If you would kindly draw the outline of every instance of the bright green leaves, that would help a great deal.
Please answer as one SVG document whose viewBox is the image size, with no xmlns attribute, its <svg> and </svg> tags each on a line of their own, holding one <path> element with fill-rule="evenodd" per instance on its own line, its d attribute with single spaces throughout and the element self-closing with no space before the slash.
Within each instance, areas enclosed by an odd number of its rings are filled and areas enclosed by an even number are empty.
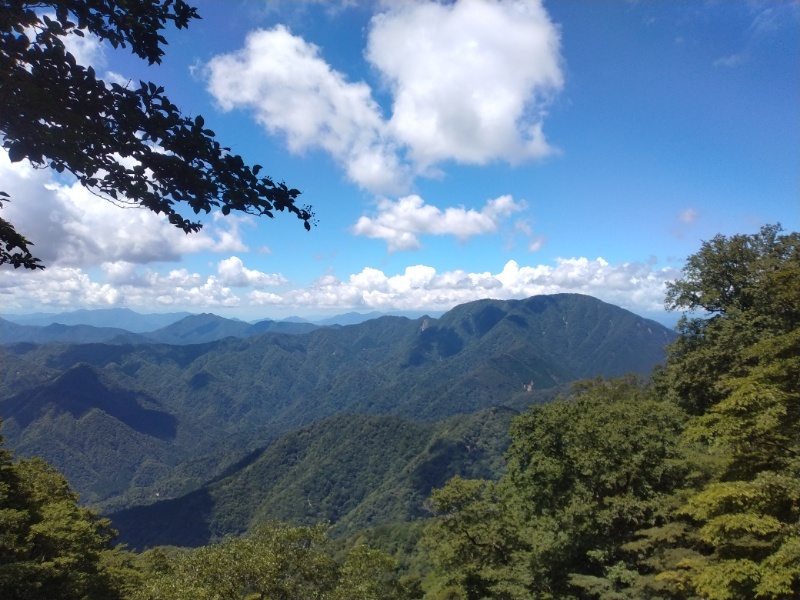
<svg viewBox="0 0 800 600">
<path fill-rule="evenodd" d="M 699 252 L 688 259 L 683 279 L 668 284 L 667 305 L 670 309 L 705 310 L 709 314 L 696 318 L 683 318 L 679 324 L 680 337 L 670 349 L 666 369 L 659 375 L 658 385 L 662 395 L 669 395 L 690 413 L 702 414 L 728 394 L 724 386 L 725 379 L 743 376 L 752 365 L 765 362 L 750 348 L 776 336 L 789 333 L 800 326 L 800 238 L 799 233 L 781 234 L 780 225 L 769 225 L 753 235 L 719 236 L 704 244 Z"/>
<path fill-rule="evenodd" d="M 791 561 L 796 555 L 800 533 L 800 314 L 800 236 L 796 233 L 781 236 L 779 226 L 767 226 L 754 236 L 717 237 L 688 260 L 685 280 L 671 284 L 668 299 L 675 307 L 704 308 L 718 316 L 683 322 L 687 329 L 672 350 L 665 370 L 660 374 L 659 387 L 677 392 L 678 401 L 697 414 L 687 428 L 685 441 L 705 443 L 707 455 L 722 459 L 712 479 L 691 493 L 676 515 L 689 518 L 697 539 L 706 546 L 701 554 L 664 573 L 664 579 L 671 579 L 707 598 L 792 598 L 800 594 L 800 569 Z"/>
<path fill-rule="evenodd" d="M 0 596 L 6 600 L 26 600 L 31 598 L 66 599 L 103 598 L 113 599 L 119 597 L 119 591 L 115 583 L 112 557 L 120 553 L 110 549 L 112 534 L 107 521 L 99 518 L 90 510 L 80 507 L 63 476 L 39 459 L 15 462 L 10 462 L 10 454 L 0 448 L 0 517 Z"/>
<path fill-rule="evenodd" d="M 435 591 L 458 590 L 466 598 L 533 598 L 618 597 L 640 574 L 624 561 L 627 556 L 620 546 L 634 540 L 638 530 L 664 522 L 671 492 L 682 482 L 684 468 L 679 459 L 678 439 L 685 416 L 676 406 L 657 400 L 635 379 L 587 382 L 577 388 L 574 397 L 532 408 L 513 422 L 508 474 L 498 483 L 455 479 L 432 496 L 440 517 L 427 533 L 438 572 Z"/>
<path fill-rule="evenodd" d="M 160 552 L 150 563 L 151 570 L 144 576 L 142 585 L 131 596 L 138 600 L 182 600 L 186 598 L 203 598 L 227 600 L 279 598 L 285 600 L 398 600 L 402 597 L 396 577 L 394 560 L 382 553 L 362 546 L 352 548 L 341 565 L 334 559 L 323 527 L 293 527 L 277 524 L 261 525 L 248 535 L 240 538 L 227 538 L 219 543 L 180 553 L 170 559 Z"/>
<path fill-rule="evenodd" d="M 399 600 L 404 596 L 396 575 L 397 563 L 387 554 L 360 544 L 351 549 L 347 555 L 344 563 L 339 571 L 338 583 L 332 595 L 332 600 Z"/>
</svg>

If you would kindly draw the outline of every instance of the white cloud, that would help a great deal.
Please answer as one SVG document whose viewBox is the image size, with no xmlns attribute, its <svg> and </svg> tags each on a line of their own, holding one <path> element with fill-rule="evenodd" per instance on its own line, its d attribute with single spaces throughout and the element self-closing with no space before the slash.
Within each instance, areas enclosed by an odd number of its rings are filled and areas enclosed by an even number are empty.
<svg viewBox="0 0 800 600">
<path fill-rule="evenodd" d="M 169 224 L 165 217 L 143 208 L 123 208 L 97 197 L 77 182 L 69 185 L 57 181 L 50 170 L 32 168 L 28 162 L 10 163 L 7 152 L 0 152 L 0 178 L 2 189 L 12 198 L 3 208 L 3 217 L 34 244 L 32 252 L 48 266 L 83 267 L 120 262 L 139 264 L 161 261 L 176 261 L 185 255 L 204 251 L 217 252 L 245 252 L 249 249 L 242 240 L 241 226 L 253 224 L 254 217 L 231 215 L 223 218 L 217 212 L 200 233 L 189 235 Z"/>
<path fill-rule="evenodd" d="M 366 188 L 392 191 L 400 188 L 404 176 L 392 143 L 383 137 L 385 126 L 378 106 L 372 98 L 369 86 L 362 82 L 348 82 L 345 76 L 331 68 L 319 55 L 319 48 L 290 33 L 286 27 L 279 25 L 269 30 L 257 30 L 248 35 L 243 48 L 235 53 L 220 55 L 212 59 L 206 67 L 208 89 L 224 111 L 243 108 L 252 110 L 257 121 L 272 133 L 284 134 L 290 151 L 301 152 L 310 148 L 322 148 L 342 164 L 351 179 Z"/>
<path fill-rule="evenodd" d="M 506 217 L 525 208 L 525 202 L 515 202 L 511 196 L 505 195 L 488 201 L 484 207 L 479 211 L 462 207 L 449 207 L 443 210 L 435 206 L 426 204 L 422 198 L 416 195 L 411 195 L 399 199 L 395 202 L 387 199 L 381 200 L 378 205 L 378 214 L 373 218 L 362 216 L 351 229 L 352 233 L 370 238 L 387 240 L 389 252 L 414 249 L 421 247 L 419 235 L 453 235 L 462 240 L 478 235 L 482 235 L 496 232 L 501 221 Z"/>
<path fill-rule="evenodd" d="M 390 122 L 391 131 L 398 140 L 409 148 L 411 157 L 422 168 L 450 159 L 465 163 L 482 164 L 499 158 L 513 162 L 544 156 L 552 152 L 542 133 L 542 111 L 549 98 L 564 85 L 560 62 L 560 34 L 540 2 L 472 0 L 448 4 L 434 2 L 392 3 L 388 11 L 373 17 L 366 56 L 389 82 L 394 95 L 393 113 Z"/>
<path fill-rule="evenodd" d="M 387 119 L 372 96 L 372 90 L 366 82 L 352 82 L 325 62 L 318 47 L 293 34 L 283 25 L 250 33 L 239 51 L 214 57 L 204 68 L 208 89 L 223 110 L 243 109 L 252 111 L 256 120 L 271 133 L 284 135 L 290 151 L 301 152 L 311 148 L 322 148 L 341 164 L 350 180 L 375 193 L 401 193 L 415 175 L 436 173 L 436 164 L 449 160 L 480 165 L 498 159 L 512 162 L 541 157 L 554 152 L 542 133 L 544 110 L 550 98 L 563 87 L 560 53 L 560 34 L 539 1 L 464 0 L 451 6 L 433 2 L 389 3 L 371 20 L 366 57 L 387 83 L 393 98 L 392 115 Z"/>
<path fill-rule="evenodd" d="M 219 281 L 224 285 L 236 287 L 253 287 L 258 288 L 272 286 L 281 286 L 288 285 L 288 280 L 281 274 L 270 274 L 246 268 L 240 258 L 233 256 L 219 262 L 217 268 L 219 276 Z"/>
<path fill-rule="evenodd" d="M 433 267 L 422 265 L 407 267 L 403 273 L 391 276 L 369 267 L 343 281 L 329 277 L 306 289 L 289 291 L 279 296 L 272 295 L 268 304 L 279 306 L 305 307 L 312 310 L 328 308 L 344 309 L 397 310 L 446 310 L 460 303 L 486 298 L 508 299 L 566 292 L 588 294 L 635 311 L 646 313 L 663 311 L 664 283 L 679 276 L 679 270 L 668 268 L 659 270 L 648 264 L 636 262 L 611 265 L 602 259 L 559 259 L 555 265 L 520 266 L 516 261 L 510 261 L 497 273 L 472 273 L 460 270 L 438 273 Z"/>
<path fill-rule="evenodd" d="M 118 263 L 108 263 L 102 266 L 106 274 L 106 281 L 95 281 L 90 274 L 78 268 L 51 266 L 44 270 L 35 272 L 5 271 L 0 278 L 0 296 L 4 310 L 30 310 L 31 305 L 46 310 L 74 310 L 78 308 L 99 308 L 111 306 L 123 306 L 146 311 L 173 308 L 194 309 L 198 310 L 239 306 L 242 300 L 215 276 L 202 276 L 184 269 L 175 269 L 164 274 L 151 271 L 137 272 L 130 264 Z"/>
<path fill-rule="evenodd" d="M 96 69 L 106 66 L 106 58 L 103 43 L 98 37 L 88 32 L 84 31 L 84 35 L 80 36 L 72 34 L 62 38 L 66 48 L 75 58 L 78 64 L 86 66 L 91 66 Z"/>
<path fill-rule="evenodd" d="M 591 260 L 584 257 L 558 259 L 554 265 L 522 265 L 511 259 L 495 273 L 458 270 L 439 272 L 430 265 L 414 265 L 397 274 L 388 274 L 378 269 L 367 267 L 342 279 L 327 273 L 306 287 L 295 287 L 280 291 L 266 291 L 261 287 L 288 284 L 281 275 L 271 275 L 247 268 L 236 256 L 218 263 L 217 275 L 203 275 L 182 268 L 159 274 L 130 264 L 110 263 L 104 265 L 105 281 L 96 281 L 91 275 L 76 268 L 52 267 L 42 272 L 24 273 L 6 271 L 0 279 L 0 295 L 4 309 L 9 311 L 67 309 L 82 307 L 123 306 L 149 311 L 160 305 L 163 309 L 210 310 L 232 306 L 254 317 L 265 317 L 258 307 L 295 314 L 317 313 L 324 310 L 446 310 L 460 303 L 486 298 L 508 299 L 566 292 L 587 294 L 642 314 L 657 314 L 663 311 L 664 284 L 681 276 L 677 268 L 656 268 L 653 261 L 610 264 L 601 258 Z M 239 296 L 230 287 L 242 288 Z"/>
</svg>

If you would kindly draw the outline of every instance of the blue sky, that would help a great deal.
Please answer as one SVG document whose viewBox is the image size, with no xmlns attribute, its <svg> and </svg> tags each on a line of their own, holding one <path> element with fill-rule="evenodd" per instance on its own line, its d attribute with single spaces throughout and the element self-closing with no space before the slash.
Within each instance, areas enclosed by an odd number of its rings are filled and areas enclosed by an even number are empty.
<svg viewBox="0 0 800 600">
<path fill-rule="evenodd" d="M 664 282 L 677 278 L 687 256 L 716 234 L 754 233 L 763 224 L 779 222 L 789 231 L 798 231 L 800 203 L 800 5 L 796 2 L 549 2 L 488 0 L 380 2 L 220 1 L 196 1 L 202 19 L 183 31 L 171 31 L 163 65 L 152 67 L 90 39 L 71 47 L 109 81 L 157 81 L 186 115 L 202 114 L 221 141 L 272 176 L 304 191 L 301 200 L 314 206 L 319 224 L 308 234 L 294 218 L 208 217 L 202 233 L 187 237 L 147 211 L 120 209 L 98 200 L 74 183 L 0 157 L 0 176 L 11 197 L 25 197 L 3 209 L 49 266 L 44 272 L 0 272 L 0 310 L 7 313 L 124 307 L 147 313 L 185 310 L 251 319 L 327 315 L 351 311 L 442 310 L 479 298 L 517 298 L 556 292 L 585 293 L 670 324 L 678 317 L 663 313 Z"/>
</svg>

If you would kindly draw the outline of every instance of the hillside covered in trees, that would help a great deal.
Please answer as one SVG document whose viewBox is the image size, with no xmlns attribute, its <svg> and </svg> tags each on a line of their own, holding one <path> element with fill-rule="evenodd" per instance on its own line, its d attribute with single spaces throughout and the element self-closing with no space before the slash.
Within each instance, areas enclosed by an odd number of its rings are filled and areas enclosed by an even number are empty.
<svg viewBox="0 0 800 600">
<path fill-rule="evenodd" d="M 520 410 L 537 401 L 552 399 L 562 387 L 583 377 L 616 376 L 631 372 L 646 374 L 665 358 L 665 346 L 675 336 L 663 326 L 587 296 L 565 294 L 514 301 L 478 301 L 456 307 L 438 319 L 385 317 L 346 327 L 326 327 L 298 335 L 270 333 L 192 345 L 140 344 L 13 344 L 2 347 L 0 405 L 6 440 L 20 454 L 42 456 L 62 472 L 86 501 L 107 511 L 179 496 L 197 489 L 239 460 L 300 427 L 343 412 L 394 416 L 428 423 L 498 405 Z"/>
<path fill-rule="evenodd" d="M 0 453 L 0 517 L 5 533 L 0 540 L 0 594 L 4 597 L 175 599 L 190 597 L 224 598 L 547 599 L 791 599 L 800 595 L 800 279 L 800 236 L 769 225 L 756 234 L 714 238 L 688 259 L 681 279 L 668 285 L 666 305 L 686 312 L 664 363 L 645 377 L 590 378 L 568 388 L 555 401 L 535 403 L 513 417 L 513 408 L 461 417 L 445 425 L 432 421 L 412 423 L 397 416 L 340 415 L 286 435 L 255 452 L 205 486 L 199 494 L 224 508 L 219 512 L 196 512 L 212 528 L 228 517 L 242 534 L 192 548 L 161 547 L 137 554 L 112 545 L 111 523 L 80 507 L 63 477 L 40 460 L 13 460 L 8 449 Z M 430 492 L 425 513 L 395 513 L 396 522 L 375 526 L 353 515 L 390 506 L 392 494 L 408 499 Z M 343 518 L 339 531 L 311 523 L 300 504 L 304 493 L 309 504 L 328 502 L 327 521 Z M 346 488 L 356 491 L 367 476 L 376 495 L 346 496 L 325 473 L 353 466 Z M 441 461 L 448 463 L 456 476 L 445 483 L 417 475 Z M 475 324 L 474 312 L 462 308 L 450 322 Z M 423 348 L 441 358 L 444 345 L 411 343 L 405 349 Z M 481 460 L 464 462 L 463 441 L 471 442 Z M 175 499 L 175 514 L 192 511 L 190 499 Z M 498 446 L 507 447 L 504 465 L 493 464 Z M 234 508 L 260 501 L 248 515 Z M 496 431 L 511 420 L 508 439 Z M 269 458 L 292 456 L 296 465 Z M 397 447 L 397 453 L 377 450 L 381 446 Z M 58 365 L 50 359 L 40 369 Z M 370 459 L 388 461 L 377 467 Z"/>
<path fill-rule="evenodd" d="M 715 237 L 687 261 L 682 278 L 668 287 L 667 305 L 695 312 L 679 321 L 679 338 L 671 347 L 665 368 L 657 369 L 648 385 L 632 380 L 597 381 L 577 386 L 570 396 L 551 404 L 532 408 L 512 424 L 508 471 L 499 481 L 454 479 L 432 496 L 440 515 L 425 532 L 435 566 L 427 598 L 796 598 L 800 592 L 800 292 L 800 235 L 781 235 L 777 227 L 765 227 L 755 236 Z"/>
</svg>

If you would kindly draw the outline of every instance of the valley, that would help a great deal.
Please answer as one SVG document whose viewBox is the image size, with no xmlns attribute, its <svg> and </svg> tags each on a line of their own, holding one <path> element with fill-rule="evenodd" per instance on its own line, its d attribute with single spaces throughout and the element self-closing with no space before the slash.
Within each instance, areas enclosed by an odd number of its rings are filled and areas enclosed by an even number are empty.
<svg viewBox="0 0 800 600">
<path fill-rule="evenodd" d="M 65 474 L 85 503 L 110 515 L 123 540 L 139 548 L 157 545 L 201 545 L 228 534 L 239 534 L 262 520 L 276 519 L 305 524 L 328 522 L 340 533 L 428 515 L 423 505 L 431 490 L 454 476 L 497 478 L 503 471 L 511 417 L 536 403 L 549 402 L 576 380 L 636 373 L 645 377 L 661 361 L 675 334 L 661 325 L 587 296 L 563 294 L 510 301 L 483 300 L 458 306 L 438 318 L 380 317 L 344 327 L 287 322 L 267 328 L 208 315 L 186 316 L 154 333 L 84 325 L 3 326 L 1 410 L 5 440 L 20 456 L 41 456 Z M 48 331 L 58 336 L 42 344 Z"/>
</svg>

